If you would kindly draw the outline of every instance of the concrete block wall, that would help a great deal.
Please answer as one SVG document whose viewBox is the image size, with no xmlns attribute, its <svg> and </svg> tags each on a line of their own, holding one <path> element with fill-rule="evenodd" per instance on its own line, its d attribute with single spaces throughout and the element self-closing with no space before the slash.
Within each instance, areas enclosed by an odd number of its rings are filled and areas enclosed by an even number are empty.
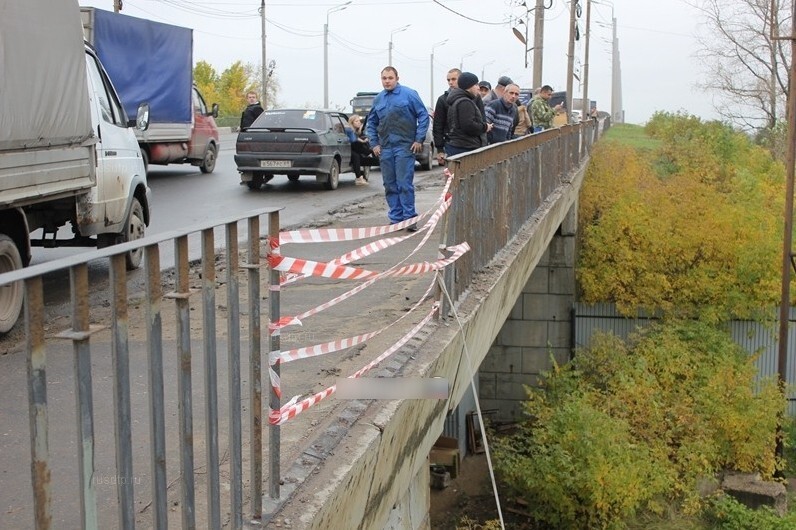
<svg viewBox="0 0 796 530">
<path fill-rule="evenodd" d="M 524 386 L 536 386 L 542 373 L 551 369 L 554 363 L 563 364 L 569 360 L 573 349 L 571 315 L 575 300 L 575 236 L 577 225 L 577 205 L 575 203 L 557 231 L 540 261 L 535 268 L 525 286 L 519 299 L 515 301 L 510 315 L 496 338 L 479 370 L 480 401 L 482 409 L 497 409 L 496 421 L 518 421 L 524 417 L 522 403 L 528 399 Z"/>
</svg>

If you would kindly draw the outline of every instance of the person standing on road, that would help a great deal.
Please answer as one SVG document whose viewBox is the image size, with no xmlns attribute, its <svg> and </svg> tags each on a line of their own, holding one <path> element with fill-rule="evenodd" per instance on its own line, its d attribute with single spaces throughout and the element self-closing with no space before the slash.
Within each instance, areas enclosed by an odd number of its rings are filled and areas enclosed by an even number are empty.
<svg viewBox="0 0 796 530">
<path fill-rule="evenodd" d="M 374 154 L 379 157 L 383 183 L 389 210 L 388 215 L 392 225 L 416 216 L 414 188 L 413 184 L 415 159 L 414 154 L 422 152 L 424 142 L 429 124 L 429 114 L 417 92 L 411 88 L 400 85 L 398 73 L 394 67 L 388 66 L 381 71 L 381 81 L 383 89 L 376 97 L 366 123 L 366 134 Z M 406 228 L 410 231 L 417 231 L 416 223 Z"/>
<path fill-rule="evenodd" d="M 448 106 L 446 101 L 451 89 L 457 86 L 458 79 L 461 72 L 458 68 L 453 68 L 447 72 L 446 80 L 449 88 L 438 98 L 434 108 L 433 121 L 433 134 L 434 144 L 436 148 L 438 161 L 441 165 L 444 160 L 444 147 L 448 137 L 447 120 Z"/>
<path fill-rule="evenodd" d="M 354 114 L 349 117 L 348 122 L 351 128 L 346 128 L 346 133 L 351 144 L 351 163 L 356 179 L 354 184 L 358 186 L 367 185 L 367 176 L 363 168 L 363 162 L 372 155 L 372 151 L 368 145 L 368 141 L 364 134 L 362 120 L 359 115 Z"/>
<path fill-rule="evenodd" d="M 518 113 L 516 103 L 519 96 L 519 87 L 515 84 L 509 84 L 506 87 L 501 98 L 492 101 L 485 105 L 486 122 L 493 124 L 493 128 L 488 135 L 489 144 L 493 144 L 506 141 L 512 139 L 515 127 L 518 121 Z"/>
<path fill-rule="evenodd" d="M 256 119 L 264 110 L 258 99 L 257 93 L 253 91 L 249 91 L 246 95 L 248 105 L 244 110 L 241 117 L 240 129 L 243 130 L 251 126 Z"/>
<path fill-rule="evenodd" d="M 562 108 L 562 103 L 550 108 L 548 102 L 552 95 L 553 91 L 552 87 L 548 85 L 544 85 L 536 96 L 531 100 L 531 116 L 534 127 L 533 129 L 534 133 L 543 131 L 552 127 L 552 119 Z"/>
<path fill-rule="evenodd" d="M 487 145 L 487 134 L 491 129 L 491 125 L 487 124 L 484 117 L 483 105 L 480 96 L 477 76 L 469 72 L 464 72 L 459 76 L 458 87 L 451 89 L 448 98 L 448 124 L 449 136 L 445 148 L 446 155 L 450 156 L 474 150 Z"/>
</svg>

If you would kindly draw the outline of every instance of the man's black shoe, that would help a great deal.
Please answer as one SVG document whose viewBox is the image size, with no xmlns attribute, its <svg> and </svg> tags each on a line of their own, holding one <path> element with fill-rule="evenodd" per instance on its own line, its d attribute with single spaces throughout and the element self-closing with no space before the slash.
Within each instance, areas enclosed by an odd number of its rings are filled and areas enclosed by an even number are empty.
<svg viewBox="0 0 796 530">
<path fill-rule="evenodd" d="M 419 229 L 418 228 L 416 223 L 413 223 L 406 228 L 407 231 L 411 232 L 415 232 Z"/>
</svg>

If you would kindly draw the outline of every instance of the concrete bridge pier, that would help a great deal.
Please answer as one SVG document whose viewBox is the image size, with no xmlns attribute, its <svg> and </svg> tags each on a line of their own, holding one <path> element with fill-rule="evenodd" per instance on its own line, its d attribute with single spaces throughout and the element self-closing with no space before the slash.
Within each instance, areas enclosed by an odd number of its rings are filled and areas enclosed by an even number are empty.
<svg viewBox="0 0 796 530">
<path fill-rule="evenodd" d="M 528 399 L 524 386 L 536 386 L 540 376 L 553 367 L 553 361 L 561 365 L 570 360 L 574 347 L 572 313 L 575 301 L 575 264 L 576 254 L 575 239 L 577 227 L 577 202 L 575 202 L 557 230 L 514 305 L 510 314 L 487 354 L 479 370 L 480 402 L 482 409 L 495 409 L 494 421 L 520 421 L 523 417 L 522 403 Z"/>
</svg>

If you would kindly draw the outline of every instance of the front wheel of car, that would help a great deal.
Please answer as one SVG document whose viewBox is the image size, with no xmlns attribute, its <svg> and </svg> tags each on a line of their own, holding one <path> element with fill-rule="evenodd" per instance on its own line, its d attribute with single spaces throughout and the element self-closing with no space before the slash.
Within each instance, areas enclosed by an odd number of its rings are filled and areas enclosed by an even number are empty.
<svg viewBox="0 0 796 530">
<path fill-rule="evenodd" d="M 329 190 L 333 190 L 337 189 L 339 182 L 340 166 L 338 161 L 335 158 L 332 162 L 328 177 L 325 183 L 325 187 Z"/>
<path fill-rule="evenodd" d="M 250 190 L 259 190 L 264 182 L 263 176 L 259 174 L 253 174 L 251 180 L 245 182 Z"/>
</svg>

